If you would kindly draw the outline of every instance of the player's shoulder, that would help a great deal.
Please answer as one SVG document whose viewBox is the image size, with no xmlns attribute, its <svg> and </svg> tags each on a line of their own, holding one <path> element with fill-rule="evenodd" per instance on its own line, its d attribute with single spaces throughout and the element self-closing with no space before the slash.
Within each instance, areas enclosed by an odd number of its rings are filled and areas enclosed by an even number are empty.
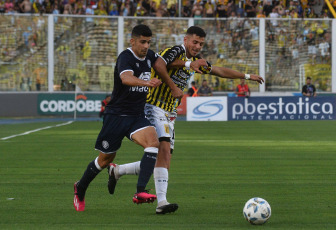
<svg viewBox="0 0 336 230">
<path fill-rule="evenodd" d="M 164 49 L 161 53 L 161 54 L 168 53 L 173 53 L 177 55 L 185 52 L 185 50 L 183 46 L 181 45 L 173 45 L 175 46 L 168 47 Z"/>
<path fill-rule="evenodd" d="M 147 56 L 151 55 L 155 55 L 156 54 L 153 50 L 149 49 L 148 48 Z"/>
<path fill-rule="evenodd" d="M 134 56 L 132 51 L 130 49 L 126 49 L 120 53 L 118 57 L 118 59 L 122 59 L 126 58 L 128 59 L 133 57 Z"/>
</svg>

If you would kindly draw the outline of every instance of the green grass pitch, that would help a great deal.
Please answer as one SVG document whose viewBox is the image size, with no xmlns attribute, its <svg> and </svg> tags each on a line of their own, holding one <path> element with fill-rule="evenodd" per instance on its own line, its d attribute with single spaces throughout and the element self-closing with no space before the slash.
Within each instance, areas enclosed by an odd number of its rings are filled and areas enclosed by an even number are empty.
<svg viewBox="0 0 336 230">
<path fill-rule="evenodd" d="M 159 216 L 155 214 L 156 204 L 134 205 L 132 200 L 137 180 L 137 176 L 126 176 L 121 178 L 112 197 L 107 190 L 107 170 L 101 172 L 91 184 L 86 195 L 86 210 L 80 213 L 75 211 L 73 205 L 73 183 L 81 177 L 89 162 L 97 156 L 94 146 L 97 135 L 101 127 L 101 121 L 78 122 L 0 141 L 0 229 L 336 229 L 336 121 L 245 121 L 215 122 L 176 122 L 176 140 L 170 172 L 168 194 L 168 201 L 179 203 L 179 208 L 176 213 Z M 264 226 L 252 226 L 243 217 L 242 210 L 246 200 L 257 196 L 265 199 L 271 204 L 272 216 Z M 0 125 L 0 139 L 9 136 L 60 123 L 39 123 Z M 125 163 L 139 160 L 142 156 L 143 149 L 126 139 L 114 162 Z M 154 184 L 152 178 L 148 186 L 154 190 Z"/>
</svg>

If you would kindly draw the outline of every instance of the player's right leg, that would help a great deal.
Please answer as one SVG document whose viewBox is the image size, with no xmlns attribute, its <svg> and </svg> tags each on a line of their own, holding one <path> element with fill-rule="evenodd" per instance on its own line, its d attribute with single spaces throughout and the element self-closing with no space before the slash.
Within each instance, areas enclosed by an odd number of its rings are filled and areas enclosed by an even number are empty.
<svg viewBox="0 0 336 230">
<path fill-rule="evenodd" d="M 145 109 L 146 115 L 150 121 L 155 126 L 159 139 L 159 152 L 157 158 L 156 164 L 154 170 L 154 179 L 157 198 L 158 206 L 157 204 L 156 213 L 159 214 L 163 214 L 177 211 L 178 205 L 176 204 L 171 204 L 167 201 L 168 177 L 168 171 L 170 167 L 170 163 L 172 151 L 174 147 L 174 124 L 176 116 L 176 113 L 170 113 L 158 107 L 152 105 L 146 104 Z"/>
<path fill-rule="evenodd" d="M 171 153 L 169 138 L 160 138 L 160 142 L 159 151 L 156 164 L 154 170 L 154 179 L 157 198 L 157 202 L 158 202 L 156 210 L 157 215 L 158 214 L 164 214 L 174 212 L 178 209 L 178 205 L 176 204 L 170 204 L 167 200 L 167 196 L 166 198 L 168 186 L 168 179 L 169 175 L 168 170 L 170 165 Z"/>
</svg>

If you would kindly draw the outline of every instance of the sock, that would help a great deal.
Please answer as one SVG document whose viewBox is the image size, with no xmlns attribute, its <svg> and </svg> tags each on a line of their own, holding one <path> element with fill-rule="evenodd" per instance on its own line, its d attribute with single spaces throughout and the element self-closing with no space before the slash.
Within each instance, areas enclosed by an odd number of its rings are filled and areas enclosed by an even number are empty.
<svg viewBox="0 0 336 230">
<path fill-rule="evenodd" d="M 158 167 L 154 168 L 154 179 L 157 199 L 158 204 L 159 202 L 167 200 L 166 196 L 168 184 L 168 169 L 166 168 L 161 167 Z"/>
<path fill-rule="evenodd" d="M 98 161 L 98 156 L 97 158 L 88 164 L 87 168 L 82 177 L 77 184 L 77 189 L 79 193 L 79 196 L 80 200 L 84 199 L 85 193 L 89 185 L 94 178 L 101 172 L 102 168 L 99 166 Z"/>
<path fill-rule="evenodd" d="M 118 165 L 118 172 L 116 172 L 118 175 L 118 177 L 125 175 L 138 175 L 140 171 L 140 165 L 141 161 L 139 161 L 135 162 L 121 165 Z"/>
<path fill-rule="evenodd" d="M 153 147 L 149 147 L 144 149 L 145 152 L 141 161 L 140 165 L 140 169 L 137 186 L 137 193 L 145 191 L 146 186 L 150 178 L 153 173 L 154 168 L 156 161 L 157 154 L 158 152 L 158 148 Z"/>
</svg>

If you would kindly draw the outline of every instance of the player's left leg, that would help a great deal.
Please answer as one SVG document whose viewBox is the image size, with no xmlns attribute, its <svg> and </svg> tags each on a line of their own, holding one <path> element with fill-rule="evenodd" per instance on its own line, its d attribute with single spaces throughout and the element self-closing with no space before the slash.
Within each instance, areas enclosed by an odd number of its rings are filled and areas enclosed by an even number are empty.
<svg viewBox="0 0 336 230">
<path fill-rule="evenodd" d="M 138 175 L 140 171 L 140 165 L 141 161 L 136 161 L 138 162 L 134 162 L 120 165 L 114 163 L 110 163 L 110 164 L 108 167 L 109 180 L 108 181 L 108 190 L 111 195 L 114 194 L 115 189 L 117 182 L 120 178 L 121 176 L 126 175 Z"/>
<path fill-rule="evenodd" d="M 89 185 L 94 179 L 102 170 L 104 168 L 106 168 L 109 163 L 112 162 L 115 157 L 116 153 L 107 154 L 100 152 L 99 156 L 94 160 L 88 164 L 87 168 L 84 173 L 81 179 L 74 184 L 74 206 L 77 212 L 78 211 L 84 211 L 85 207 L 85 201 L 84 199 L 86 191 Z"/>
</svg>

